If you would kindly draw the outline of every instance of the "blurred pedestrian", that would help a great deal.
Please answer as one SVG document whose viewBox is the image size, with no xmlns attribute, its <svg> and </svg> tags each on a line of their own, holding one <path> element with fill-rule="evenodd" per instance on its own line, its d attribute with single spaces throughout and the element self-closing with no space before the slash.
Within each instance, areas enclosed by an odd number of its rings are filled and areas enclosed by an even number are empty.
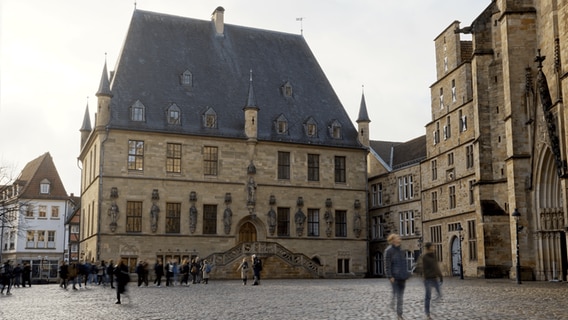
<svg viewBox="0 0 568 320">
<path fill-rule="evenodd" d="M 430 306 L 431 302 L 432 288 L 436 289 L 437 295 L 436 300 L 440 299 L 442 296 L 440 289 L 440 284 L 443 283 L 443 277 L 438 262 L 433 244 L 428 241 L 425 245 L 425 254 L 420 259 L 417 265 L 418 273 L 422 273 L 424 281 L 425 293 L 424 308 L 426 319 L 431 319 L 430 314 Z"/>
<path fill-rule="evenodd" d="M 160 260 L 158 258 L 154 267 L 155 277 L 154 284 L 157 284 L 157 287 L 161 287 L 161 280 L 163 276 L 164 272 L 164 268 Z"/>
<path fill-rule="evenodd" d="M 119 258 L 119 262 L 115 269 L 113 273 L 115 275 L 116 279 L 117 287 L 116 285 L 117 300 L 115 304 L 121 304 L 121 294 L 125 294 L 126 292 L 126 286 L 130 280 L 129 271 L 128 267 L 121 258 L 120 260 Z"/>
<path fill-rule="evenodd" d="M 253 254 L 252 257 L 252 267 L 254 276 L 254 280 L 253 285 L 259 285 L 261 277 L 260 274 L 262 270 L 262 263 L 261 259 L 256 256 L 256 254 Z"/>
<path fill-rule="evenodd" d="M 60 286 L 66 290 L 67 290 L 68 277 L 69 273 L 68 266 L 64 260 L 62 261 L 61 262 L 59 268 Z"/>
<path fill-rule="evenodd" d="M 212 269 L 212 267 L 210 263 L 205 259 L 206 260 L 203 260 L 202 276 L 204 284 L 208 284 L 208 281 L 210 277 L 210 273 Z"/>
<path fill-rule="evenodd" d="M 241 278 L 243 282 L 243 285 L 246 285 L 248 277 L 249 267 L 249 265 L 246 257 L 245 256 L 242 260 L 242 261 L 238 267 L 237 270 L 238 272 L 240 269 L 241 274 Z"/>
<path fill-rule="evenodd" d="M 30 288 L 31 286 L 31 266 L 28 264 L 30 263 L 25 263 L 23 268 L 22 271 L 22 287 L 23 287 L 27 286 L 26 285 L 27 282 Z"/>
<path fill-rule="evenodd" d="M 394 303 L 396 300 L 396 312 L 399 320 L 403 319 L 402 315 L 403 313 L 403 305 L 404 293 L 406 281 L 410 276 L 407 265 L 405 252 L 401 248 L 401 237 L 397 234 L 390 234 L 387 238 L 389 245 L 385 252 L 385 273 L 392 286 L 392 293 L 391 306 L 394 307 Z"/>
</svg>

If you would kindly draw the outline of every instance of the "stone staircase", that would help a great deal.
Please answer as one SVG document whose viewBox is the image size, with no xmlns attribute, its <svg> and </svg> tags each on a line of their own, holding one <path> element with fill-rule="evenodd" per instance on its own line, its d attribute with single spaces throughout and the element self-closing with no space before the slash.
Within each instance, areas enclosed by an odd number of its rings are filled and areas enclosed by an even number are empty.
<svg viewBox="0 0 568 320">
<path fill-rule="evenodd" d="M 214 253 L 204 258 L 214 265 L 210 277 L 220 279 L 240 279 L 240 273 L 236 270 L 244 257 L 251 263 L 250 257 L 255 253 L 262 261 L 263 267 L 261 278 L 323 278 L 323 267 L 305 255 L 300 253 L 294 253 L 278 243 L 274 242 L 243 242 L 224 252 Z M 249 279 L 252 278 L 252 272 L 249 272 Z"/>
</svg>

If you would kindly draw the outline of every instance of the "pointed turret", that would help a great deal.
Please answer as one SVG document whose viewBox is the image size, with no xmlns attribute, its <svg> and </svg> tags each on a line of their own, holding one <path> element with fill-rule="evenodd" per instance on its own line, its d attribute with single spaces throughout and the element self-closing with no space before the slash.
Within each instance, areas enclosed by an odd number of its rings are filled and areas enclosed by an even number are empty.
<svg viewBox="0 0 568 320">
<path fill-rule="evenodd" d="M 248 95 L 246 104 L 243 109 L 245 112 L 245 133 L 249 140 L 256 140 L 258 135 L 258 126 L 257 122 L 258 108 L 256 104 L 256 101 L 253 87 L 252 70 L 250 71 L 249 86 Z"/>
<path fill-rule="evenodd" d="M 83 123 L 80 129 L 81 135 L 81 149 L 82 149 L 88 137 L 92 130 L 89 112 L 88 102 L 87 104 L 84 116 Z"/>
<path fill-rule="evenodd" d="M 102 74 L 98 90 L 96 94 L 98 98 L 98 107 L 97 114 L 95 118 L 95 126 L 106 126 L 110 119 L 110 101 L 113 96 L 112 92 L 110 88 L 110 83 L 108 75 L 106 57 Z"/>
<path fill-rule="evenodd" d="M 364 92 L 362 92 L 362 96 L 360 106 L 358 117 L 356 121 L 358 124 L 358 130 L 359 132 L 358 139 L 361 144 L 367 147 L 370 147 L 369 124 L 371 121 L 369 118 L 367 110 Z"/>
</svg>

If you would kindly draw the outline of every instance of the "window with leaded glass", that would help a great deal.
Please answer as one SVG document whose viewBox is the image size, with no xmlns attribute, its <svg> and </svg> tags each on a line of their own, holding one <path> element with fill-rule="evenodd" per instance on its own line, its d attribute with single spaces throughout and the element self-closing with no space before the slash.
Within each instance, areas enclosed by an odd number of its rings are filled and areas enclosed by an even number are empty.
<svg viewBox="0 0 568 320">
<path fill-rule="evenodd" d="M 166 203 L 166 233 L 180 233 L 180 225 L 181 207 L 181 203 Z"/>
<path fill-rule="evenodd" d="M 126 211 L 126 232 L 142 232 L 142 201 L 128 201 Z"/>
<path fill-rule="evenodd" d="M 166 160 L 166 172 L 180 173 L 181 171 L 181 149 L 182 145 L 178 143 L 167 143 Z"/>
<path fill-rule="evenodd" d="M 277 235 L 280 236 L 289 236 L 290 234 L 290 209 L 288 208 L 284 208 L 280 207 L 278 208 L 277 209 Z"/>
<path fill-rule="evenodd" d="M 335 156 L 334 161 L 335 167 L 334 165 L 335 181 L 337 183 L 345 183 L 346 181 L 346 158 L 343 156 Z"/>
<path fill-rule="evenodd" d="M 216 234 L 217 230 L 217 205 L 204 205 L 203 210 L 203 234 Z"/>
<path fill-rule="evenodd" d="M 308 236 L 318 237 L 319 235 L 319 209 L 308 209 Z"/>
<path fill-rule="evenodd" d="M 472 261 L 477 261 L 477 240 L 476 225 L 476 221 L 474 220 L 468 220 L 467 223 L 467 238 L 468 244 L 469 260 Z"/>
<path fill-rule="evenodd" d="M 308 181 L 319 181 L 319 155 L 317 154 L 308 154 Z"/>
<path fill-rule="evenodd" d="M 442 262 L 442 240 L 443 242 L 442 233 L 442 229 L 440 225 L 436 226 L 432 226 L 430 229 L 431 242 L 432 242 L 436 249 L 435 251 L 438 262 Z"/>
<path fill-rule="evenodd" d="M 143 170 L 144 160 L 144 141 L 136 140 L 128 140 L 128 170 L 132 170 L 141 171 Z"/>
<path fill-rule="evenodd" d="M 218 147 L 206 146 L 204 148 L 204 175 L 216 176 L 218 173 Z"/>
<path fill-rule="evenodd" d="M 346 237 L 347 235 L 347 212 L 343 210 L 336 210 L 335 213 L 335 236 L 338 237 Z"/>
<path fill-rule="evenodd" d="M 287 180 L 291 179 L 290 178 L 290 153 L 288 152 L 283 152 L 279 151 L 278 154 L 278 179 Z"/>
</svg>

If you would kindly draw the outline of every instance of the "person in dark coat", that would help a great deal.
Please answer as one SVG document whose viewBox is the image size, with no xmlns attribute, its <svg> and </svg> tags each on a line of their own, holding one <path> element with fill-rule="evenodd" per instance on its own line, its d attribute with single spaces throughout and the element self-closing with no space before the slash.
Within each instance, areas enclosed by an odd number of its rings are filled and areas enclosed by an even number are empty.
<svg viewBox="0 0 568 320">
<path fill-rule="evenodd" d="M 31 286 L 31 266 L 28 264 L 30 263 L 25 263 L 23 268 L 22 271 L 22 287 L 23 287 L 27 286 L 26 285 L 27 282 L 30 288 Z"/>
<path fill-rule="evenodd" d="M 154 281 L 155 285 L 156 283 L 159 288 L 161 285 L 161 278 L 163 277 L 164 273 L 164 268 L 160 260 L 158 259 L 154 267 L 154 272 L 156 277 Z"/>
<path fill-rule="evenodd" d="M 436 301 L 442 297 L 439 284 L 443 282 L 443 278 L 438 262 L 433 244 L 429 242 L 425 243 L 425 244 L 425 253 L 420 259 L 417 265 L 418 272 L 422 273 L 424 281 L 425 291 L 424 309 L 426 317 L 426 319 L 431 319 L 430 314 L 430 308 L 431 296 L 432 288 L 436 289 L 437 295 Z"/>
<path fill-rule="evenodd" d="M 60 286 L 61 287 L 65 289 L 67 289 L 68 278 L 69 272 L 68 266 L 65 261 L 62 261 L 59 268 Z"/>
<path fill-rule="evenodd" d="M 397 234 L 390 234 L 387 239 L 390 245 L 385 252 L 385 273 L 391 284 L 393 294 L 391 304 L 394 308 L 394 302 L 396 299 L 396 311 L 399 320 L 402 319 L 403 309 L 403 299 L 406 281 L 410 276 L 410 272 L 408 271 L 405 252 L 401 248 L 401 237 Z"/>
<path fill-rule="evenodd" d="M 115 269 L 114 268 L 113 274 L 115 275 L 116 279 L 117 287 L 116 285 L 117 300 L 115 304 L 121 304 L 121 294 L 124 294 L 126 291 L 126 286 L 130 279 L 128 267 L 121 258 L 120 260 L 119 258 L 119 262 Z"/>
<path fill-rule="evenodd" d="M 15 287 L 21 287 L 22 275 L 23 272 L 21 264 L 17 264 L 17 265 L 13 270 L 13 280 L 14 278 L 13 285 Z"/>
<path fill-rule="evenodd" d="M 114 261 L 111 259 L 108 264 L 106 272 L 108 277 L 109 277 L 109 280 L 111 288 L 114 289 L 114 277 L 113 272 L 116 266 L 114 265 Z"/>
<path fill-rule="evenodd" d="M 1 268 L 2 270 L 0 273 L 0 279 L 2 287 L 0 294 L 3 294 L 5 289 L 7 288 L 6 296 L 7 295 L 11 295 L 10 288 L 11 290 L 11 286 L 12 274 L 13 270 L 10 259 L 9 261 L 8 259 Z"/>
<path fill-rule="evenodd" d="M 260 258 L 258 258 L 254 253 L 252 256 L 252 266 L 254 278 L 253 285 L 259 285 L 261 277 L 260 274 L 262 270 L 262 262 Z"/>
</svg>

